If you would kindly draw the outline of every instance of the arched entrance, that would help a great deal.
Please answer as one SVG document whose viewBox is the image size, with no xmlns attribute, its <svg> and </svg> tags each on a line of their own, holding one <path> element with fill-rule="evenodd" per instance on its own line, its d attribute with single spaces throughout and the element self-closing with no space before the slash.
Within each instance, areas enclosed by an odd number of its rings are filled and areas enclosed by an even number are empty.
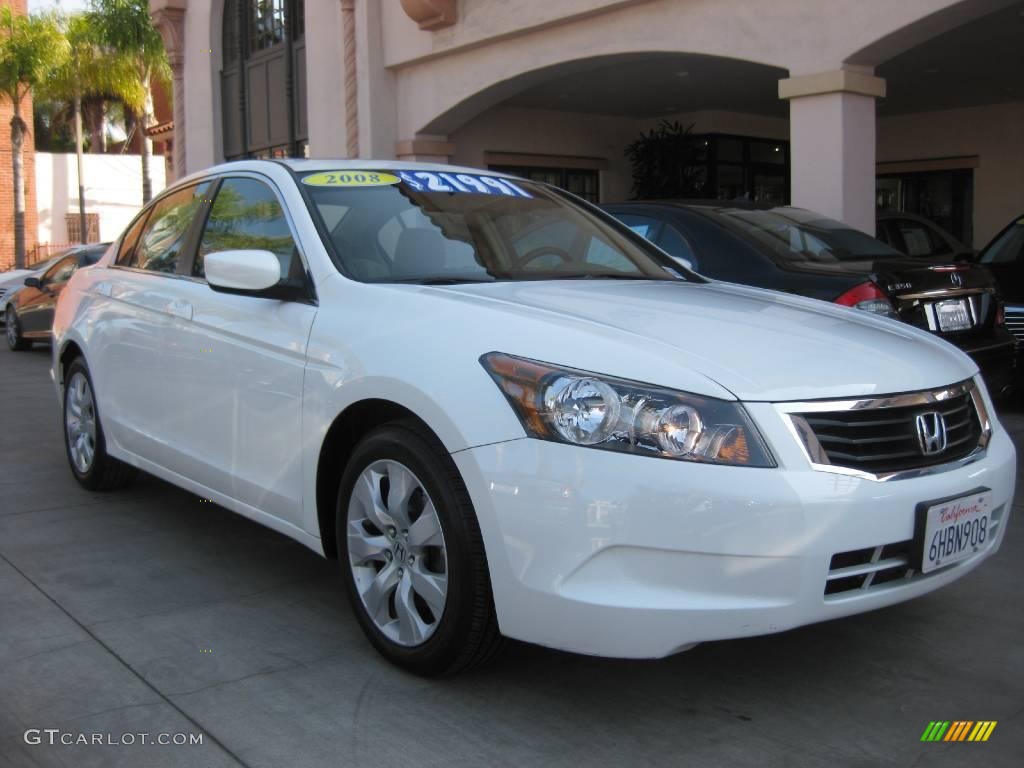
<svg viewBox="0 0 1024 768">
<path fill-rule="evenodd" d="M 308 152 L 308 128 L 306 114 L 306 68 L 304 22 L 305 13 L 304 0 L 225 0 L 223 14 L 221 87 L 223 151 L 226 160 L 250 157 L 302 157 Z"/>
</svg>

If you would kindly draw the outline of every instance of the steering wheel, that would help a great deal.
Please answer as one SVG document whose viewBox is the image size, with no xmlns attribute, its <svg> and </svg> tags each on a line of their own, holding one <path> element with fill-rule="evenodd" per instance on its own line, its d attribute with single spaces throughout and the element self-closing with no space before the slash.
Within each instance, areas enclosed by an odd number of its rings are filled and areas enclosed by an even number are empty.
<svg viewBox="0 0 1024 768">
<path fill-rule="evenodd" d="M 547 254 L 551 254 L 559 258 L 563 264 L 569 264 L 572 260 L 572 256 L 565 250 L 556 246 L 550 245 L 541 245 L 529 251 L 515 261 L 514 266 L 515 269 L 525 269 L 526 265 L 534 261 Z"/>
</svg>

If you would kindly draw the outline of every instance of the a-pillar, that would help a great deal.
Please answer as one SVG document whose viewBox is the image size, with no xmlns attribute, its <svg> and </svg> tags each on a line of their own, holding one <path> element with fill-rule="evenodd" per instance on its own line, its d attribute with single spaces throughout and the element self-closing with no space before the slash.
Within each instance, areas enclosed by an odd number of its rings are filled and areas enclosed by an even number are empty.
<svg viewBox="0 0 1024 768">
<path fill-rule="evenodd" d="M 807 208 L 844 222 L 871 235 L 875 233 L 876 99 L 885 95 L 885 80 L 863 71 L 843 69 L 824 73 L 792 77 L 779 81 L 779 97 L 790 101 L 791 200 L 794 206 Z"/>
</svg>

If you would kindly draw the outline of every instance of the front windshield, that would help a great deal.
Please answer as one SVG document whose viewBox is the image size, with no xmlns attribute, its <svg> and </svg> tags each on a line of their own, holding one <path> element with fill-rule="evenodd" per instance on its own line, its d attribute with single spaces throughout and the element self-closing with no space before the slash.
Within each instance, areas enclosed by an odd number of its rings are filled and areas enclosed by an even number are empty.
<svg viewBox="0 0 1024 768">
<path fill-rule="evenodd" d="M 722 209 L 714 211 L 715 219 L 765 246 L 781 261 L 815 266 L 826 269 L 833 267 L 839 269 L 853 262 L 873 262 L 880 259 L 903 258 L 902 254 L 876 239 L 843 223 L 823 217 L 809 211 L 793 208 L 778 208 L 770 210 Z"/>
<path fill-rule="evenodd" d="M 684 280 L 679 267 L 617 225 L 611 224 L 544 185 L 478 174 L 399 171 L 391 173 L 355 170 L 307 173 L 300 178 L 345 273 L 363 282 L 451 283 L 567 279 L 613 279 Z"/>
</svg>

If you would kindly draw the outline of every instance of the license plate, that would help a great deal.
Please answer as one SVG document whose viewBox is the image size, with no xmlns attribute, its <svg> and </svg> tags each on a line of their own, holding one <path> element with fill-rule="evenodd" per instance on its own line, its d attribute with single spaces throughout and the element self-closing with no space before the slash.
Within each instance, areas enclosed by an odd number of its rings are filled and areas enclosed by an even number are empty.
<svg viewBox="0 0 1024 768">
<path fill-rule="evenodd" d="M 953 299 L 934 303 L 934 307 L 940 331 L 948 332 L 969 329 L 972 325 L 971 315 L 965 299 Z"/>
<path fill-rule="evenodd" d="M 964 560 L 984 548 L 989 541 L 991 522 L 991 493 L 987 490 L 979 490 L 973 494 L 939 502 L 926 502 L 918 506 L 917 533 L 916 540 L 920 554 L 920 572 L 925 573 Z"/>
</svg>

